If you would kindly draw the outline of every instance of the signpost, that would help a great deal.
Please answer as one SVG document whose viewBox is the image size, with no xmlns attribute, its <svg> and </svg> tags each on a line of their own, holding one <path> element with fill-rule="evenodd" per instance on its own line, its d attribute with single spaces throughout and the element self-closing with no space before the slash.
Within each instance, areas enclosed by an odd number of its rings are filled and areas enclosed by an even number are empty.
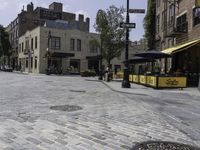
<svg viewBox="0 0 200 150">
<path fill-rule="evenodd" d="M 136 26 L 136 24 L 134 23 L 130 23 L 130 20 L 129 13 L 145 13 L 145 10 L 143 9 L 129 9 L 129 0 L 127 0 L 127 7 L 126 18 L 126 22 L 124 23 L 120 23 L 120 27 L 123 28 L 127 29 L 126 30 L 126 39 L 125 56 L 124 71 L 122 84 L 122 88 L 130 88 L 131 84 L 130 86 L 129 75 L 129 64 L 128 60 L 129 50 L 129 28 L 135 28 Z"/>
<path fill-rule="evenodd" d="M 136 28 L 136 23 L 120 23 L 120 27 L 123 28 Z"/>
<path fill-rule="evenodd" d="M 129 9 L 129 13 L 145 13 L 145 9 Z"/>
</svg>

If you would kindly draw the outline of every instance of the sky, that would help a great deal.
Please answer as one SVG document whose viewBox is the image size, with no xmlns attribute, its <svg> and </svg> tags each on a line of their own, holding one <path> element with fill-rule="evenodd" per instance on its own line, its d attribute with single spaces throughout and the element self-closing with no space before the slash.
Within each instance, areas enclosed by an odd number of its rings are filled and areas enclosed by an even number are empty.
<svg viewBox="0 0 200 150">
<path fill-rule="evenodd" d="M 31 2 L 34 4 L 34 8 L 39 7 L 37 6 L 41 7 L 48 8 L 49 4 L 50 4 L 55 1 L 55 2 L 59 2 L 63 3 L 63 5 L 64 11 L 73 13 L 78 14 L 84 14 L 85 16 L 90 18 L 90 30 L 91 32 L 95 32 L 94 26 L 95 22 L 96 14 L 99 9 L 101 9 L 105 10 L 109 8 L 109 6 L 114 5 L 118 7 L 124 6 L 122 7 L 126 8 L 126 5 L 127 1 L 125 0 L 0 0 L 0 23 L 4 26 L 6 26 L 17 17 L 17 14 L 20 13 L 24 5 L 25 11 L 26 9 L 26 5 Z M 131 30 L 130 35 L 130 40 L 134 41 L 142 38 L 144 34 L 143 23 L 143 21 L 145 14 L 130 14 L 130 22 L 135 23 L 136 23 L 136 28 Z M 147 5 L 147 0 L 129 0 L 130 8 L 131 9 L 145 9 L 146 11 Z"/>
</svg>

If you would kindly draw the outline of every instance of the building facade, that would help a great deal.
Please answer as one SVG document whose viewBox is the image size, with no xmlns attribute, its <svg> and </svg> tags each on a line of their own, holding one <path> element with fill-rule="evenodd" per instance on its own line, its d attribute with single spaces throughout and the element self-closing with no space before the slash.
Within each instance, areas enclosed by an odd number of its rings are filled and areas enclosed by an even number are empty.
<svg viewBox="0 0 200 150">
<path fill-rule="evenodd" d="M 169 65 L 173 71 L 181 70 L 181 72 L 186 73 L 200 74 L 200 7 L 198 4 L 198 0 L 156 0 L 156 40 L 155 38 L 156 44 L 156 49 L 160 50 L 166 53 L 172 54 L 171 65 Z"/>
<path fill-rule="evenodd" d="M 132 59 L 136 53 L 140 53 L 145 51 L 147 48 L 147 43 L 145 39 L 141 39 L 138 41 L 133 41 L 135 42 L 130 41 L 129 44 L 129 59 Z M 120 56 L 115 58 L 111 61 L 112 68 L 114 71 L 116 67 L 118 69 L 116 70 L 121 70 L 121 72 L 124 68 L 124 63 L 123 63 L 125 59 L 125 49 L 122 51 Z M 104 63 L 105 65 L 105 62 Z"/>
<path fill-rule="evenodd" d="M 62 3 L 53 2 L 53 3 L 49 5 L 49 8 L 36 7 L 38 8 L 34 9 L 33 3 L 28 4 L 26 10 L 22 9 L 22 10 L 18 15 L 8 26 L 6 30 L 8 32 L 9 32 L 10 37 L 10 41 L 12 48 L 11 64 L 14 69 L 17 69 L 18 63 L 18 43 L 19 37 L 26 33 L 29 29 L 29 31 L 39 26 L 43 26 L 46 20 L 62 20 L 67 21 L 71 24 L 70 25 L 79 30 L 89 32 L 89 27 L 90 19 L 88 18 L 87 17 L 85 21 L 83 15 L 79 15 L 77 21 L 76 19 L 76 15 L 72 13 L 64 12 Z"/>
<path fill-rule="evenodd" d="M 19 56 L 18 63 L 21 69 L 26 72 L 39 73 L 46 73 L 46 68 L 51 68 L 55 71 L 58 71 L 62 69 L 62 73 L 72 72 L 77 73 L 90 69 L 94 69 L 97 73 L 99 68 L 98 59 L 94 62 L 87 58 L 92 58 L 99 55 L 99 48 L 94 49 L 90 44 L 90 41 L 95 39 L 95 40 L 99 41 L 99 35 L 97 34 L 86 32 L 80 30 L 74 29 L 60 29 L 56 28 L 44 27 L 39 26 L 31 31 L 27 31 L 24 35 L 19 38 Z"/>
</svg>

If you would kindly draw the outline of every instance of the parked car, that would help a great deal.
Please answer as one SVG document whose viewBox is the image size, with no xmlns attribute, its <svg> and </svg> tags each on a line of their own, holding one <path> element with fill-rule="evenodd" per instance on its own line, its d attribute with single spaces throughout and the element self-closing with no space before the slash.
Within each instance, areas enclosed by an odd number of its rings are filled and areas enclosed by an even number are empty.
<svg viewBox="0 0 200 150">
<path fill-rule="evenodd" d="M 12 68 L 7 65 L 1 65 L 0 68 L 0 70 L 8 72 L 12 72 L 14 70 Z"/>
</svg>

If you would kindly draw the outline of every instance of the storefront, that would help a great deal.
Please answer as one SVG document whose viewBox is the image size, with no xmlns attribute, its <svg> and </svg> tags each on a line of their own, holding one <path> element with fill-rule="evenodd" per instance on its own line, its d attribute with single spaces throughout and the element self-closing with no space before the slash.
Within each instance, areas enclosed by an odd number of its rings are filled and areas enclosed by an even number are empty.
<svg viewBox="0 0 200 150">
<path fill-rule="evenodd" d="M 172 65 L 171 63 L 172 68 L 171 68 L 173 72 L 178 72 L 178 73 L 187 77 L 187 86 L 192 87 L 196 87 L 198 86 L 200 71 L 200 39 L 197 39 L 183 44 L 163 50 L 162 52 L 173 55 L 172 56 Z"/>
<path fill-rule="evenodd" d="M 147 61 L 151 63 L 151 71 L 145 70 L 145 71 L 141 73 L 141 71 L 134 71 L 136 72 L 140 72 L 137 74 L 133 74 L 135 73 L 130 74 L 129 79 L 131 82 L 143 85 L 150 87 L 157 88 L 155 89 L 162 88 L 186 88 L 187 86 L 187 77 L 183 75 L 179 74 L 175 74 L 167 72 L 167 65 L 166 63 L 168 58 L 172 57 L 171 56 L 170 54 L 166 54 L 158 51 L 146 51 L 148 52 L 140 53 L 139 53 L 135 55 L 140 57 L 140 58 L 129 60 L 129 63 L 131 63 L 135 65 L 144 63 L 143 64 L 147 65 Z M 159 63 L 155 60 L 160 59 L 161 59 L 164 58 L 165 60 L 164 70 L 165 71 L 161 72 L 161 69 L 156 69 L 157 67 L 155 64 Z"/>
</svg>

